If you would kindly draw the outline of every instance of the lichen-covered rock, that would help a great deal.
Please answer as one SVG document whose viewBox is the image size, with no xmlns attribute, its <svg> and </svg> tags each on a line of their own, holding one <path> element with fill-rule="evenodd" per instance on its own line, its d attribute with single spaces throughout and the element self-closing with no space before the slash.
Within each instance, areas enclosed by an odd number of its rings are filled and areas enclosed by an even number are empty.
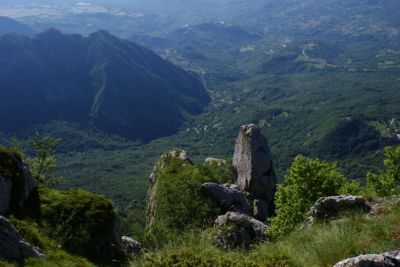
<svg viewBox="0 0 400 267">
<path fill-rule="evenodd" d="M 20 261 L 27 257 L 40 257 L 45 255 L 38 249 L 32 246 L 28 243 L 22 239 L 19 233 L 10 223 L 4 216 L 0 216 L 0 259 Z"/>
<path fill-rule="evenodd" d="M 239 135 L 236 140 L 233 159 L 234 177 L 236 182 L 242 190 L 250 193 L 250 196 L 254 199 L 262 199 L 267 203 L 268 209 L 268 215 L 272 215 L 274 211 L 274 198 L 276 186 L 276 176 L 274 171 L 270 149 L 266 138 L 261 133 L 260 129 L 255 124 L 250 124 L 241 126 Z"/>
<path fill-rule="evenodd" d="M 214 237 L 214 244 L 218 247 L 225 250 L 231 250 L 239 248 L 244 250 L 248 250 L 252 244 L 252 240 L 249 234 L 246 229 L 232 225 L 227 226 L 218 228 L 216 233 Z"/>
<path fill-rule="evenodd" d="M 141 247 L 142 249 L 141 243 L 127 236 L 122 236 L 122 248 L 124 253 L 127 257 L 132 258 L 141 254 Z"/>
<path fill-rule="evenodd" d="M 158 178 L 163 170 L 172 159 L 177 159 L 181 161 L 183 165 L 193 165 L 193 161 L 189 158 L 188 153 L 184 150 L 173 150 L 169 152 L 162 155 L 159 161 L 156 162 L 151 173 L 149 177 L 150 186 L 147 197 L 146 225 L 146 229 L 151 229 L 151 226 L 155 223 L 156 219 L 156 213 L 157 203 L 156 194 L 157 190 Z"/>
<path fill-rule="evenodd" d="M 341 261 L 333 266 L 336 267 L 396 267 L 400 266 L 400 251 L 392 251 L 380 254 L 370 254 L 362 255 L 352 258 Z"/>
<path fill-rule="evenodd" d="M 251 243 L 255 243 L 261 241 L 267 240 L 265 233 L 267 226 L 263 223 L 247 215 L 241 213 L 233 212 L 228 212 L 224 215 L 220 215 L 215 221 L 215 226 L 219 229 L 215 238 L 215 243 L 219 246 L 225 249 L 230 249 L 239 247 L 241 248 L 248 249 Z"/>
<path fill-rule="evenodd" d="M 371 206 L 369 202 L 364 198 L 360 196 L 330 196 L 328 197 L 322 197 L 317 200 L 314 204 L 310 210 L 309 214 L 312 218 L 317 219 L 323 219 L 335 216 L 340 212 L 345 211 L 359 210 L 367 213 L 371 211 Z"/>
<path fill-rule="evenodd" d="M 207 165 L 211 165 L 216 164 L 218 166 L 220 166 L 226 164 L 226 160 L 222 159 L 220 159 L 209 157 L 210 158 L 206 158 L 204 163 Z"/>
<path fill-rule="evenodd" d="M 31 174 L 18 153 L 11 149 L 0 147 L 0 183 L 2 186 L 0 190 L 1 192 L 0 201 L 0 214 L 4 214 L 11 209 L 18 210 L 22 208 L 29 197 L 36 187 L 37 183 L 36 179 Z"/>
<path fill-rule="evenodd" d="M 201 192 L 219 206 L 226 211 L 234 211 L 246 214 L 249 214 L 250 208 L 248 203 L 243 193 L 233 187 L 229 184 L 220 185 L 215 183 L 204 183 L 201 188 Z"/>
<path fill-rule="evenodd" d="M 0 214 L 4 214 L 3 215 L 9 210 L 9 204 L 11 196 L 11 194 L 12 184 L 10 179 L 7 179 L 1 176 L 0 177 Z"/>
</svg>

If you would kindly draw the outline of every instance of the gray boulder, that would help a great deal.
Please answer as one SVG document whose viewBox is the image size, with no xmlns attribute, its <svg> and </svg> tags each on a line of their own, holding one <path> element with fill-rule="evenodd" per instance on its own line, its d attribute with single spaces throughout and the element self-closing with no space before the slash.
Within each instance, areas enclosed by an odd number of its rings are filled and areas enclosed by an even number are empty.
<svg viewBox="0 0 400 267">
<path fill-rule="evenodd" d="M 323 219 L 332 217 L 343 211 L 355 211 L 359 210 L 367 213 L 372 210 L 370 203 L 364 198 L 360 196 L 331 196 L 327 197 L 322 197 L 318 199 L 310 209 L 309 214 L 313 219 Z"/>
<path fill-rule="evenodd" d="M 235 188 L 236 187 L 229 184 L 220 185 L 215 183 L 204 183 L 201 188 L 202 194 L 209 198 L 223 209 L 226 211 L 234 211 L 246 214 L 249 214 L 250 208 L 248 203 L 243 193 Z"/>
<path fill-rule="evenodd" d="M 210 158 L 206 158 L 204 163 L 207 165 L 211 165 L 216 164 L 218 166 L 224 165 L 226 164 L 226 160 L 222 159 L 220 159 L 209 157 Z"/>
<path fill-rule="evenodd" d="M 391 251 L 393 252 L 388 252 L 380 254 L 370 254 L 362 255 L 352 258 L 341 261 L 333 266 L 336 267 L 396 267 L 400 266 L 400 251 Z"/>
<path fill-rule="evenodd" d="M 239 248 L 248 249 L 251 244 L 254 243 L 267 240 L 265 233 L 267 226 L 263 223 L 247 215 L 241 213 L 233 212 L 227 212 L 226 214 L 218 217 L 215 221 L 215 225 L 218 229 L 215 237 L 215 241 L 216 245 L 224 249 L 228 249 Z"/>
<path fill-rule="evenodd" d="M 127 257 L 132 258 L 141 254 L 141 243 L 127 236 L 122 236 L 122 249 L 124 253 Z"/>
<path fill-rule="evenodd" d="M 45 255 L 38 249 L 32 246 L 28 243 L 22 239 L 19 233 L 10 223 L 6 217 L 0 216 L 0 259 L 21 261 L 27 257 L 41 257 Z"/>
<path fill-rule="evenodd" d="M 250 124 L 241 126 L 239 134 L 236 140 L 233 159 L 234 177 L 241 190 L 248 192 L 253 199 L 262 199 L 267 203 L 268 217 L 274 213 L 274 198 L 276 187 L 276 177 L 273 166 L 272 160 L 272 156 L 266 137 L 262 135 L 260 130 L 255 124 Z"/>
</svg>

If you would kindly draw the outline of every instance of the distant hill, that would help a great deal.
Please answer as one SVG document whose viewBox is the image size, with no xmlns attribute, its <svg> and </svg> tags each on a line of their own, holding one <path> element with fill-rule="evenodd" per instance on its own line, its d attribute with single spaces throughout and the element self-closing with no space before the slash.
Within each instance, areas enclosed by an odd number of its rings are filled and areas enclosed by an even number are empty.
<svg viewBox="0 0 400 267">
<path fill-rule="evenodd" d="M 0 16 L 0 36 L 7 33 L 16 33 L 24 35 L 31 37 L 35 34 L 35 31 L 28 26 L 24 24 L 10 18 L 2 16 Z"/>
<path fill-rule="evenodd" d="M 173 133 L 180 127 L 184 120 L 192 115 L 201 113 L 204 107 L 209 103 L 210 99 L 201 81 L 196 75 L 186 72 L 161 58 L 150 50 L 131 42 L 119 39 L 104 31 L 95 32 L 88 37 L 77 35 L 66 35 L 54 29 L 35 35 L 32 39 L 20 35 L 8 34 L 0 37 L 0 120 L 8 122 L 0 127 L 6 131 L 12 131 L 38 123 L 44 123 L 57 118 L 93 125 L 107 132 L 144 140 L 148 140 Z"/>
<path fill-rule="evenodd" d="M 181 27 L 161 37 L 154 37 L 139 35 L 132 36 L 132 40 L 136 41 L 154 49 L 178 48 L 187 49 L 194 49 L 208 53 L 216 50 L 220 50 L 225 48 L 229 48 L 234 45 L 245 44 L 259 40 L 261 36 L 247 31 L 240 27 L 233 25 L 227 25 L 223 23 L 200 23 L 202 24 L 186 25 Z"/>
</svg>

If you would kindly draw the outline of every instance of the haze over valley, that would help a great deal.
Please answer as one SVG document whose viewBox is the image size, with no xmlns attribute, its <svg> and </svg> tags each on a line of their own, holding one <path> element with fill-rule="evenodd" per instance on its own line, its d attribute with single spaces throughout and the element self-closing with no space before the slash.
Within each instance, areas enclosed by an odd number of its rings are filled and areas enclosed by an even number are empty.
<svg viewBox="0 0 400 267">
<path fill-rule="evenodd" d="M 245 194 L 251 208 L 261 199 L 268 202 L 268 215 L 259 217 L 251 211 L 247 214 L 272 226 L 271 239 L 278 238 L 294 229 L 276 230 L 273 222 L 281 223 L 279 211 L 275 220 L 274 205 L 269 202 L 279 188 L 302 176 L 296 176 L 296 166 L 311 166 L 324 170 L 307 179 L 321 185 L 319 194 L 356 194 L 373 198 L 387 190 L 371 189 L 372 173 L 381 174 L 389 164 L 387 148 L 400 146 L 400 2 L 396 0 L 179 0 L 62 1 L 50 0 L 2 0 L 0 4 L 0 122 L 0 145 L 23 151 L 21 161 L 35 158 L 34 137 L 45 136 L 58 139 L 54 154 L 54 169 L 42 178 L 45 185 L 58 190 L 78 188 L 102 195 L 111 200 L 123 222 L 126 235 L 133 235 L 152 250 L 170 238 L 179 243 L 173 225 L 188 225 L 191 230 L 216 225 L 217 208 L 200 197 L 200 186 L 207 182 L 219 184 L 232 183 L 232 187 L 217 190 L 238 190 Z M 255 197 L 252 188 L 241 188 L 241 168 L 265 175 L 274 186 L 272 197 Z M 254 155 L 258 141 L 264 158 L 235 163 L 238 153 Z M 267 145 L 262 137 L 255 138 L 246 153 L 244 126 L 255 136 L 265 136 Z M 167 254 L 155 254 L 154 262 L 147 262 L 148 266 L 165 266 Z M 177 209 L 168 206 L 174 197 L 186 203 L 192 193 L 194 201 Z M 240 196 L 230 208 L 218 207 L 225 212 L 235 212 L 239 201 L 247 209 Z M 333 187 L 321 188 L 327 184 L 319 179 L 327 172 Z M 69 252 L 92 259 L 93 255 L 69 248 Z M 281 251 L 286 256 L 275 259 L 284 266 L 292 256 Z M 304 201 L 307 211 L 317 199 L 311 197 Z M 203 208 L 198 214 L 188 217 L 186 210 Z M 332 266 L 331 260 L 320 261 L 312 266 Z M 263 163 L 268 164 L 274 165 L 263 172 L 258 170 Z M 57 199 L 63 201 L 74 197 L 67 194 Z M 310 262 L 293 264 L 288 266 L 307 266 Z M 298 223 L 305 213 L 302 209 L 300 217 L 292 220 Z M 356 248 L 356 252 L 371 252 L 367 249 Z M 47 191 L 45 200 L 55 196 Z M 251 242 L 262 242 L 253 236 Z M 277 193 L 280 202 L 284 193 Z M 355 183 L 362 189 L 356 192 Z M 350 256 L 348 250 L 341 255 Z M 255 179 L 253 173 L 247 179 Z"/>
</svg>

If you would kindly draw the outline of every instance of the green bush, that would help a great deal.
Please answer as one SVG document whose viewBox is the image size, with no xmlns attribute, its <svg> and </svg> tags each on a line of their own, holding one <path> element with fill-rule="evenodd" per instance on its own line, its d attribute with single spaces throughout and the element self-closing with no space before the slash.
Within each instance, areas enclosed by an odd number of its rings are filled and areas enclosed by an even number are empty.
<svg viewBox="0 0 400 267">
<path fill-rule="evenodd" d="M 339 193 L 343 195 L 360 195 L 363 193 L 364 189 L 360 183 L 359 181 L 353 180 L 354 181 L 345 182 L 340 190 L 340 192 Z"/>
<path fill-rule="evenodd" d="M 46 232 L 51 232 L 51 230 L 46 228 L 44 225 L 39 225 L 35 222 L 28 220 L 29 219 L 20 220 L 10 215 L 10 221 L 16 228 L 24 239 L 31 244 L 41 249 L 47 257 L 41 258 L 26 258 L 24 261 L 23 266 L 30 267 L 46 267 L 61 266 L 65 267 L 74 266 L 89 267 L 94 266 L 85 259 L 78 256 L 72 255 L 63 250 L 59 246 L 59 242 L 50 238 Z M 9 265 L 4 265 L 0 260 L 0 266 L 22 266 L 21 264 L 13 263 L 9 263 Z"/>
<path fill-rule="evenodd" d="M 49 228 L 53 237 L 59 240 L 63 248 L 72 253 L 84 256 L 95 261 L 106 261 L 113 257 L 115 252 L 111 246 L 112 241 L 113 243 L 112 235 L 117 223 L 116 219 L 117 217 L 111 202 L 103 197 L 88 192 L 83 190 L 73 189 L 64 192 L 60 192 L 43 187 L 40 188 L 42 218 Z"/>
<path fill-rule="evenodd" d="M 385 160 L 384 158 L 385 171 L 379 174 L 367 173 L 367 183 L 368 187 L 372 189 L 376 192 L 378 196 L 388 196 L 392 195 L 399 194 L 400 190 L 400 146 L 395 147 L 389 147 L 385 148 Z"/>
<path fill-rule="evenodd" d="M 299 155 L 294 160 L 285 179 L 285 183 L 278 186 L 275 197 L 276 213 L 276 217 L 272 219 L 269 234 L 274 237 L 278 237 L 287 234 L 294 229 L 296 225 L 304 221 L 307 213 L 314 202 L 320 197 L 338 194 L 341 188 L 345 183 L 345 178 L 337 169 L 335 163 L 322 162 L 317 159 L 310 159 Z"/>
</svg>

